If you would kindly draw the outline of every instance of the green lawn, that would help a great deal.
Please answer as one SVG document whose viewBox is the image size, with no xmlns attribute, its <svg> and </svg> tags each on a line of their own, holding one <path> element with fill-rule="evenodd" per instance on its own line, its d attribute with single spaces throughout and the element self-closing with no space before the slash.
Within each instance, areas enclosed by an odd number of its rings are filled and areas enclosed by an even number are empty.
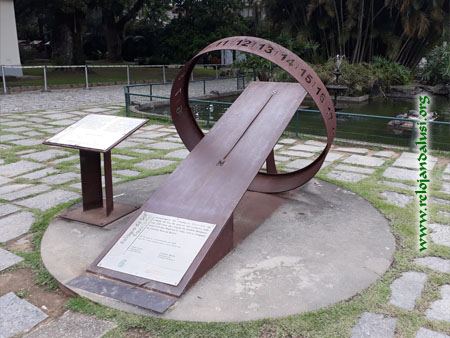
<svg viewBox="0 0 450 338">
<path fill-rule="evenodd" d="M 56 85 L 85 85 L 85 72 L 84 68 L 72 69 L 53 69 L 51 68 L 47 70 L 47 80 L 49 86 Z M 102 65 L 96 61 L 89 70 L 88 76 L 90 85 L 101 83 L 127 83 L 127 72 L 126 68 L 95 68 L 96 65 Z M 24 78 L 7 77 L 6 82 L 8 87 L 27 86 L 44 86 L 44 80 L 43 69 L 24 69 L 23 72 L 25 76 Z M 163 82 L 163 71 L 162 67 L 156 68 L 136 68 L 130 67 L 130 79 L 131 83 L 136 82 Z M 196 68 L 194 71 L 194 79 L 211 79 L 216 77 L 216 73 L 215 69 Z M 179 72 L 179 68 L 166 68 L 166 81 L 172 81 Z M 3 87 L 3 80 L 0 79 L 1 84 Z M 26 64 L 29 65 L 38 65 L 36 64 Z M 43 63 L 38 64 L 43 66 Z"/>
</svg>

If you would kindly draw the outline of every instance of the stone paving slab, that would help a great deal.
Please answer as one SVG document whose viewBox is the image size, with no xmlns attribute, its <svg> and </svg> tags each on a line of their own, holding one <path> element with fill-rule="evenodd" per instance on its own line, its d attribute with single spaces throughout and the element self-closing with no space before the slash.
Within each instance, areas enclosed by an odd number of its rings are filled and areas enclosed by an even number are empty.
<svg viewBox="0 0 450 338">
<path fill-rule="evenodd" d="M 420 328 L 416 335 L 416 338 L 450 338 L 450 336 L 445 334 L 434 331 L 424 328 Z"/>
<path fill-rule="evenodd" d="M 117 327 L 115 323 L 108 321 L 99 319 L 96 317 L 70 311 L 66 311 L 62 316 L 24 336 L 24 338 L 47 338 L 51 337 L 66 338 L 96 338 L 101 337 L 111 330 Z"/>
<path fill-rule="evenodd" d="M 373 174 L 375 171 L 375 169 L 365 168 L 353 166 L 343 164 L 339 164 L 341 165 L 336 166 L 336 169 L 341 170 L 354 172 L 358 173 L 369 174 Z"/>
<path fill-rule="evenodd" d="M 444 173 L 449 174 L 450 174 L 450 164 L 449 162 L 444 170 Z"/>
<path fill-rule="evenodd" d="M 280 154 L 295 157 L 301 157 L 308 158 L 313 156 L 315 154 L 313 153 L 299 151 L 285 150 L 286 151 L 281 151 Z"/>
<path fill-rule="evenodd" d="M 444 182 L 442 182 L 442 186 L 440 191 L 446 193 L 446 194 L 450 194 L 450 183 Z"/>
<path fill-rule="evenodd" d="M 9 142 L 11 143 L 20 146 L 32 146 L 42 144 L 43 140 L 44 139 L 40 139 L 28 138 L 26 139 L 14 141 Z"/>
<path fill-rule="evenodd" d="M 59 173 L 60 171 L 54 168 L 48 167 L 37 171 L 31 172 L 31 173 L 20 176 L 20 178 L 23 178 L 33 180 L 48 176 L 48 175 L 56 173 Z"/>
<path fill-rule="evenodd" d="M 154 153 L 154 151 L 149 149 L 144 149 L 136 148 L 138 149 L 134 149 L 131 151 L 138 153 L 145 154 L 149 154 Z"/>
<path fill-rule="evenodd" d="M 63 173 L 50 176 L 44 178 L 40 180 L 41 182 L 49 184 L 53 184 L 53 185 L 66 183 L 75 179 L 79 179 L 80 178 L 80 174 L 75 173 L 71 172 L 65 172 L 67 173 Z"/>
<path fill-rule="evenodd" d="M 131 177 L 136 176 L 140 174 L 140 172 L 138 171 L 126 169 L 124 170 L 116 170 L 112 171 L 116 174 L 119 174 L 124 176 Z"/>
<path fill-rule="evenodd" d="M 27 188 L 33 186 L 30 184 L 12 184 L 8 185 L 0 187 L 0 196 L 4 196 L 3 195 L 8 193 L 17 191 L 22 189 Z"/>
<path fill-rule="evenodd" d="M 164 137 L 170 134 L 168 133 L 152 131 L 148 131 L 148 132 L 141 133 L 137 135 L 136 136 L 140 138 L 147 138 L 152 139 Z"/>
<path fill-rule="evenodd" d="M 63 120 L 60 120 L 48 122 L 48 124 L 56 126 L 61 126 L 65 127 L 71 125 L 77 121 L 77 119 L 67 119 Z"/>
<path fill-rule="evenodd" d="M 33 130 L 27 127 L 17 127 L 13 128 L 6 128 L 2 130 L 5 131 L 13 133 L 18 133 L 28 131 L 29 131 Z"/>
<path fill-rule="evenodd" d="M 303 144 L 299 144 L 289 148 L 289 150 L 299 151 L 310 152 L 314 153 L 319 151 L 323 151 L 324 147 L 322 147 L 316 146 Z"/>
<path fill-rule="evenodd" d="M 17 176 L 36 169 L 42 168 L 42 164 L 37 163 L 24 160 L 21 160 L 16 162 L 8 164 L 2 165 L 0 167 L 0 176 L 8 177 L 12 177 Z"/>
<path fill-rule="evenodd" d="M 372 155 L 374 156 L 388 158 L 392 158 L 395 154 L 395 152 L 391 151 L 379 151 L 376 153 Z"/>
<path fill-rule="evenodd" d="M 17 202 L 17 204 L 31 208 L 37 208 L 45 211 L 61 203 L 69 202 L 70 201 L 79 198 L 80 196 L 79 194 L 74 192 L 57 189 L 34 197 Z"/>
<path fill-rule="evenodd" d="M 422 266 L 427 267 L 433 270 L 445 273 L 450 273 L 450 260 L 437 257 L 425 257 L 421 258 L 414 259 L 414 263 L 419 265 Z"/>
<path fill-rule="evenodd" d="M 57 157 L 66 156 L 71 155 L 71 153 L 64 151 L 56 149 L 49 149 L 44 151 L 38 152 L 34 152 L 30 154 L 24 155 L 21 157 L 28 159 L 32 159 L 41 162 L 46 162 Z"/>
<path fill-rule="evenodd" d="M 85 112 L 95 113 L 99 113 L 107 111 L 109 109 L 103 108 L 91 108 L 87 109 L 84 109 Z"/>
<path fill-rule="evenodd" d="M 450 285 L 444 285 L 441 289 L 441 297 L 443 298 L 432 303 L 430 308 L 426 312 L 426 318 L 432 320 L 439 321 L 443 321 L 450 322 Z"/>
<path fill-rule="evenodd" d="M 34 221 L 34 217 L 32 213 L 28 212 L 19 212 L 21 213 L 14 214 L 1 218 L 0 219 L 0 242 L 6 242 L 22 235 L 29 231 L 30 228 Z"/>
<path fill-rule="evenodd" d="M 280 162 L 284 162 L 289 161 L 293 158 L 287 157 L 289 156 L 284 156 L 275 154 L 274 159 L 275 157 L 275 161 Z"/>
<path fill-rule="evenodd" d="M 46 185 L 40 184 L 38 185 L 32 185 L 28 188 L 27 188 L 13 192 L 6 194 L 2 195 L 2 199 L 6 200 L 11 201 L 26 197 L 32 195 L 40 193 L 51 189 L 51 187 Z"/>
<path fill-rule="evenodd" d="M 154 143 L 157 141 L 153 139 L 141 138 L 137 136 L 135 137 L 130 137 L 130 141 L 139 143 L 140 144 L 144 143 L 145 144 L 149 144 Z M 169 139 L 164 139 L 167 140 Z"/>
<path fill-rule="evenodd" d="M 411 185 L 404 184 L 404 183 L 388 181 L 380 181 L 377 183 L 389 186 L 394 187 L 405 189 L 413 191 L 416 190 L 416 187 Z"/>
<path fill-rule="evenodd" d="M 442 176 L 442 180 L 450 181 L 450 175 L 443 174 Z"/>
<path fill-rule="evenodd" d="M 274 150 L 278 150 L 284 147 L 282 146 L 284 145 L 278 144 L 277 144 L 274 146 Z"/>
<path fill-rule="evenodd" d="M 2 176 L 0 176 L 0 185 L 2 185 L 8 183 L 12 181 L 13 180 Z"/>
<path fill-rule="evenodd" d="M 6 135 L 0 135 L 0 142 L 8 142 L 14 140 L 25 139 L 26 137 L 20 135 L 12 134 L 8 134 Z"/>
<path fill-rule="evenodd" d="M 180 148 L 183 146 L 181 145 L 176 143 L 166 142 L 158 142 L 149 145 L 150 148 L 162 150 L 170 150 Z"/>
<path fill-rule="evenodd" d="M 385 160 L 378 158 L 369 156 L 355 155 L 351 155 L 351 156 L 344 160 L 343 163 L 357 164 L 358 165 L 374 167 L 379 167 L 384 164 Z"/>
<path fill-rule="evenodd" d="M 295 139 L 289 138 L 285 138 L 283 139 L 279 139 L 278 143 L 288 145 L 296 143 L 298 141 Z"/>
<path fill-rule="evenodd" d="M 0 207 L 0 217 L 2 217 L 8 215 L 17 211 L 21 209 L 16 206 L 8 204 L 1 204 Z"/>
<path fill-rule="evenodd" d="M 450 212 L 445 211 L 441 210 L 436 211 L 439 212 L 437 213 L 445 217 L 450 217 Z"/>
<path fill-rule="evenodd" d="M 410 311 L 414 309 L 415 304 L 416 300 L 420 295 L 427 280 L 428 276 L 424 273 L 413 271 L 403 272 L 402 276 L 393 282 L 390 287 L 391 289 L 391 299 L 388 303 Z"/>
<path fill-rule="evenodd" d="M 79 160 L 79 155 L 72 155 L 72 156 L 64 158 L 59 159 L 52 161 L 52 163 L 57 164 L 64 162 L 72 161 L 75 160 Z M 103 165 L 103 162 L 102 163 Z"/>
<path fill-rule="evenodd" d="M 113 154 L 112 157 L 113 160 L 117 159 L 124 160 L 132 160 L 136 159 L 135 157 L 126 155 L 118 154 Z"/>
<path fill-rule="evenodd" d="M 366 178 L 370 176 L 368 176 L 363 174 L 348 172 L 335 170 L 331 170 L 327 175 L 327 177 L 341 181 L 347 182 L 354 183 L 358 182 Z"/>
<path fill-rule="evenodd" d="M 126 140 L 124 141 L 123 141 L 114 148 L 120 149 L 129 148 L 136 148 L 140 146 L 140 144 L 138 143 Z"/>
<path fill-rule="evenodd" d="M 343 157 L 344 155 L 337 153 L 333 152 L 329 152 L 326 157 L 325 160 L 325 161 L 329 162 L 333 162 Z"/>
<path fill-rule="evenodd" d="M 381 197 L 382 196 L 390 203 L 400 207 L 405 207 L 413 201 L 413 196 L 408 195 L 390 191 L 386 191 L 381 193 Z"/>
<path fill-rule="evenodd" d="M 440 245 L 450 246 L 450 225 L 445 225 L 439 224 L 433 223 L 435 224 L 428 224 L 428 227 L 433 230 L 430 234 L 432 241 L 437 244 Z"/>
<path fill-rule="evenodd" d="M 395 318 L 385 317 L 381 314 L 365 312 L 361 317 L 358 322 L 353 328 L 351 338 L 387 338 L 394 337 L 395 330 L 397 319 Z"/>
<path fill-rule="evenodd" d="M 365 148 L 349 147 L 338 147 L 333 149 L 336 151 L 347 152 L 359 154 L 366 154 L 370 151 L 369 150 Z"/>
<path fill-rule="evenodd" d="M 10 292 L 0 297 L 0 335 L 3 337 L 11 337 L 26 332 L 47 318 L 48 316 L 38 308 L 30 303 L 16 296 L 14 293 Z"/>
<path fill-rule="evenodd" d="M 397 168 L 389 167 L 384 171 L 383 176 L 386 177 L 397 180 L 403 180 L 416 181 L 418 175 L 417 171 L 406 169 Z"/>
<path fill-rule="evenodd" d="M 286 167 L 294 169 L 299 169 L 303 168 L 313 162 L 311 161 L 313 160 L 301 159 L 297 159 L 293 161 L 286 164 Z"/>
<path fill-rule="evenodd" d="M 180 149 L 170 152 L 163 157 L 171 158 L 184 159 L 190 154 L 189 150 L 185 149 Z"/>
<path fill-rule="evenodd" d="M 419 154 L 413 153 L 403 152 L 394 162 L 392 165 L 397 167 L 401 167 L 418 170 L 419 168 L 419 163 L 417 159 L 418 155 Z M 437 161 L 437 159 L 433 157 L 429 156 L 427 160 L 428 164 L 428 170 L 432 170 L 434 167 Z"/>
<path fill-rule="evenodd" d="M 23 259 L 23 258 L 16 255 L 8 251 L 1 248 L 0 249 L 0 272 L 24 260 Z M 0 338 L 1 336 L 2 332 L 0 330 Z"/>
<path fill-rule="evenodd" d="M 139 167 L 144 169 L 153 170 L 162 168 L 170 165 L 177 162 L 168 160 L 153 159 L 149 159 L 151 160 L 146 160 L 139 163 L 135 164 L 136 167 Z"/>
<path fill-rule="evenodd" d="M 432 197 L 430 198 L 431 202 L 440 204 L 449 205 L 450 205 L 450 200 L 434 197 Z"/>
<path fill-rule="evenodd" d="M 322 148 L 323 149 L 326 145 L 326 143 L 324 142 L 322 142 L 314 140 L 308 140 L 304 142 L 305 144 L 310 145 L 318 146 Z"/>
<path fill-rule="evenodd" d="M 39 136 L 43 136 L 44 134 L 40 132 L 34 131 L 29 131 L 31 132 L 26 132 L 22 134 L 32 137 Z"/>
<path fill-rule="evenodd" d="M 49 114 L 46 116 L 53 120 L 60 120 L 72 118 L 74 117 L 74 115 L 69 113 L 63 112 L 59 112 L 54 114 Z"/>
</svg>

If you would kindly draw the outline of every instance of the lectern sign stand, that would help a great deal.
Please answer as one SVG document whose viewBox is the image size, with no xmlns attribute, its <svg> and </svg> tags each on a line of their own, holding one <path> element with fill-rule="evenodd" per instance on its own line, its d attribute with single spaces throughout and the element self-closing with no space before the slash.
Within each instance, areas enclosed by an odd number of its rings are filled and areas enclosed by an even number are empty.
<svg viewBox="0 0 450 338">
<path fill-rule="evenodd" d="M 79 149 L 83 206 L 60 215 L 63 217 L 100 226 L 104 226 L 136 209 L 136 207 L 113 201 L 112 171 L 111 164 L 111 149 L 145 124 L 148 120 L 142 119 L 95 114 L 91 114 L 86 116 L 72 125 L 45 141 L 43 144 Z M 104 163 L 105 189 L 105 203 L 102 196 L 101 165 L 100 153 L 103 153 Z"/>
</svg>

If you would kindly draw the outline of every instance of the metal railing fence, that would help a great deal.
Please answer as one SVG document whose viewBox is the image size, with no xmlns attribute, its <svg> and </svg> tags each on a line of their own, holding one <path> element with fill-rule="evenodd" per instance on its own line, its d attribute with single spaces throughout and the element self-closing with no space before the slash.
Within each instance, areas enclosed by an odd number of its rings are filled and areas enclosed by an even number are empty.
<svg viewBox="0 0 450 338">
<path fill-rule="evenodd" d="M 124 75 L 124 79 L 129 86 L 132 80 L 132 76 L 130 70 L 136 68 L 146 68 L 161 69 L 161 73 L 162 83 L 172 82 L 167 73 L 167 69 L 178 69 L 184 66 L 180 64 L 160 65 L 136 65 L 132 64 L 116 65 L 84 65 L 39 65 L 33 66 L 11 65 L 0 65 L 0 72 L 2 84 L 3 94 L 8 94 L 7 78 L 6 69 L 42 69 L 43 82 L 42 83 L 43 91 L 49 91 L 48 74 L 49 69 L 79 69 L 84 70 L 84 88 L 88 90 L 90 86 L 89 75 L 89 69 L 116 68 L 122 68 L 125 70 Z M 194 75 L 195 69 L 206 69 L 209 67 L 215 70 L 213 77 L 217 79 L 221 78 L 219 71 L 223 69 L 230 69 L 230 65 L 216 64 L 197 64 L 194 70 L 191 74 L 191 80 L 194 80 Z"/>
<path fill-rule="evenodd" d="M 417 123 L 422 121 L 413 119 L 339 112 L 336 112 L 337 120 L 337 133 L 336 138 L 356 143 L 365 143 L 406 147 L 412 151 L 415 147 L 415 142 L 417 134 Z M 285 131 L 288 135 L 297 137 L 308 136 L 326 136 L 326 130 L 319 110 L 309 109 L 298 109 Z M 205 123 L 208 128 L 213 125 L 233 102 L 228 102 L 212 100 L 190 99 L 191 107 L 196 120 Z M 434 150 L 450 151 L 450 122 L 436 121 L 426 121 L 430 131 L 429 136 L 429 147 Z M 159 100 L 162 105 L 158 107 L 150 109 L 145 114 L 170 117 L 170 110 L 168 106 L 170 97 L 135 93 L 130 92 L 125 94 L 127 105 L 127 115 L 130 111 L 130 103 L 133 96 L 145 97 L 149 100 Z M 388 127 L 388 121 L 410 122 L 413 126 L 404 130 Z"/>
</svg>

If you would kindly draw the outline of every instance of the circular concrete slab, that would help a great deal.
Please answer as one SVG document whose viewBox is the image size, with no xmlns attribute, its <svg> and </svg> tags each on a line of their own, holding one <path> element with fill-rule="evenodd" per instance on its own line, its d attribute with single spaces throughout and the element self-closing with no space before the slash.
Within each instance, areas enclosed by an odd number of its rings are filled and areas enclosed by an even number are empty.
<svg viewBox="0 0 450 338">
<path fill-rule="evenodd" d="M 314 179 L 303 187 L 292 192 L 261 197 L 280 206 L 266 219 L 261 219 L 262 224 L 181 297 L 176 304 L 160 317 L 177 320 L 200 321 L 241 321 L 284 316 L 314 310 L 351 297 L 366 288 L 384 273 L 390 266 L 395 248 L 395 243 L 387 221 L 371 204 L 356 194 L 330 183 Z M 125 225 L 130 215 L 103 228 L 93 226 L 56 217 L 49 226 L 43 238 L 41 252 L 45 266 L 58 281 L 63 284 L 84 273 L 87 268 L 108 244 L 121 227 Z M 142 204 L 165 177 L 157 176 L 118 185 L 115 189 L 118 202 Z M 76 293 L 105 305 L 134 313 L 155 316 L 153 312 L 78 289 L 71 289 Z M 244 238 L 250 215 L 255 212 L 243 198 L 235 213 L 235 232 Z"/>
</svg>

